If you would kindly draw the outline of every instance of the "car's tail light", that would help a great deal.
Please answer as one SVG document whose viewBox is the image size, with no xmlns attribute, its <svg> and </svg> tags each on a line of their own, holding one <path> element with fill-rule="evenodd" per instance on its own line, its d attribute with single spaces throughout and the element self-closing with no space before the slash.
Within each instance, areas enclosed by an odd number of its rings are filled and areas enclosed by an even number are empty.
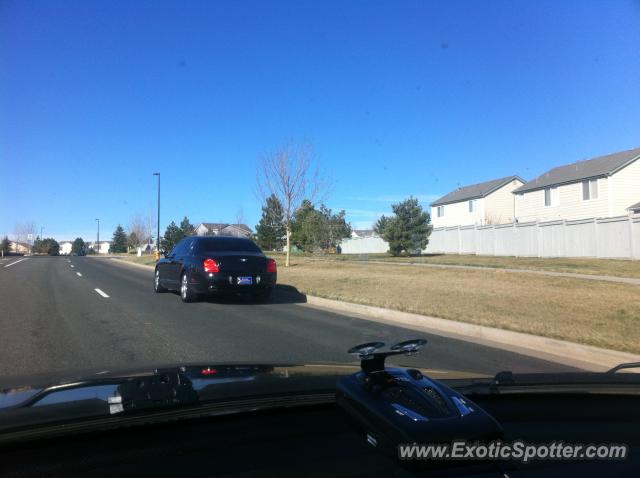
<svg viewBox="0 0 640 478">
<path fill-rule="evenodd" d="M 266 272 L 271 273 L 277 273 L 277 265 L 275 260 L 273 259 L 268 259 L 267 262 Z"/>
<path fill-rule="evenodd" d="M 212 273 L 216 273 L 220 271 L 218 262 L 216 260 L 212 259 L 206 259 L 203 264 L 204 270 L 206 272 Z"/>
</svg>

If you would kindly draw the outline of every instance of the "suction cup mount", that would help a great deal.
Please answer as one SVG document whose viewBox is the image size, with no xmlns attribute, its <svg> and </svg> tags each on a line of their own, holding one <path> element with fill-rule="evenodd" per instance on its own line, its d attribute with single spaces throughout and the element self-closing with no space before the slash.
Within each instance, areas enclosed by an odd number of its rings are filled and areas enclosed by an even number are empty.
<svg viewBox="0 0 640 478">
<path fill-rule="evenodd" d="M 398 343 L 392 346 L 390 350 L 385 352 L 378 352 L 379 349 L 383 348 L 385 344 L 381 342 L 373 342 L 357 345 L 348 350 L 348 353 L 356 355 L 360 358 L 362 370 L 366 373 L 370 373 L 383 372 L 385 368 L 385 361 L 388 356 L 399 355 L 403 354 L 407 356 L 411 356 L 417 354 L 422 347 L 428 342 L 424 339 L 413 339 Z"/>
</svg>

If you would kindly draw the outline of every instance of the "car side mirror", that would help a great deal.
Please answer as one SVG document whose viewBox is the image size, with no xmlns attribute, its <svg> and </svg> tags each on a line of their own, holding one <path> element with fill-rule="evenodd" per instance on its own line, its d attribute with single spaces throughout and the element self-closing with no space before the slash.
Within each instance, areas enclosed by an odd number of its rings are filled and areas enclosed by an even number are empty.
<svg viewBox="0 0 640 478">
<path fill-rule="evenodd" d="M 164 257 L 167 258 L 170 256 L 170 252 L 168 251 L 164 251 L 163 254 Z"/>
</svg>

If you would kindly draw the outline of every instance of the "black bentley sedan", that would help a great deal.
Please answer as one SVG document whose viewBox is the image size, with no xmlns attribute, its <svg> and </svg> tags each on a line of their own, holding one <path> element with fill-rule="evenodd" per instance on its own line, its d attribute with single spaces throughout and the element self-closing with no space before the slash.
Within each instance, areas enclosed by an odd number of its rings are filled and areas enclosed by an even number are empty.
<svg viewBox="0 0 640 478">
<path fill-rule="evenodd" d="M 249 239 L 245 238 L 218 236 L 195 236 L 183 239 L 156 264 L 153 290 L 158 293 L 170 290 L 179 291 L 181 298 L 184 302 L 191 302 L 206 294 L 221 294 L 237 292 L 250 293 L 256 300 L 267 300 L 277 280 L 277 268 L 275 260 L 267 257 L 255 243 Z"/>
</svg>

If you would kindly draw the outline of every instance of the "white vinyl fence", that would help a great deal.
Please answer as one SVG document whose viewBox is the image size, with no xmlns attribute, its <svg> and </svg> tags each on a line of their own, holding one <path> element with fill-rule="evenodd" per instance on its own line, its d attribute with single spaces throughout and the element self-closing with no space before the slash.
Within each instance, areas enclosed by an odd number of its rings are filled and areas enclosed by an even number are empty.
<svg viewBox="0 0 640 478">
<path fill-rule="evenodd" d="M 374 237 L 354 238 L 344 239 L 340 245 L 343 254 L 357 254 L 380 253 L 384 253 L 388 252 L 388 243 L 378 236 L 372 236 Z"/>
<path fill-rule="evenodd" d="M 487 226 L 472 226 L 437 228 L 432 231 L 425 253 L 468 254 L 506 256 L 541 257 L 582 257 L 640 259 L 640 216 L 622 216 L 602 219 L 589 219 L 568 221 L 534 222 Z"/>
</svg>

